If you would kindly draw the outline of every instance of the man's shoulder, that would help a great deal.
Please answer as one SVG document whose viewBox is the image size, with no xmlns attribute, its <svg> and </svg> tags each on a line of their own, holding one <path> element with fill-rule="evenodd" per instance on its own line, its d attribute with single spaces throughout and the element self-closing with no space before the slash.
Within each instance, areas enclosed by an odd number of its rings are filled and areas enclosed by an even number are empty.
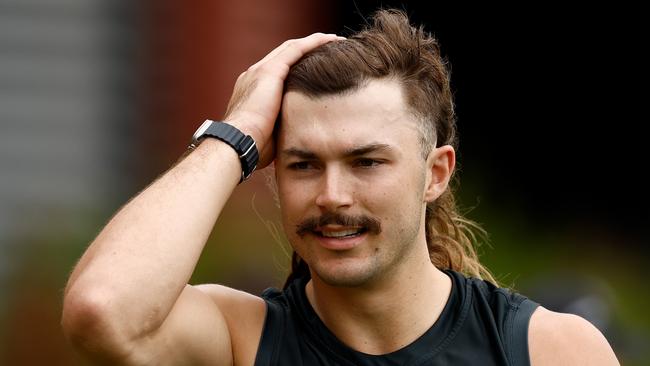
<svg viewBox="0 0 650 366">
<path fill-rule="evenodd" d="M 613 350 L 601 332 L 588 321 L 578 315 L 554 312 L 539 306 L 531 316 L 528 336 L 530 357 L 532 366 L 556 365 L 619 365 Z"/>
</svg>

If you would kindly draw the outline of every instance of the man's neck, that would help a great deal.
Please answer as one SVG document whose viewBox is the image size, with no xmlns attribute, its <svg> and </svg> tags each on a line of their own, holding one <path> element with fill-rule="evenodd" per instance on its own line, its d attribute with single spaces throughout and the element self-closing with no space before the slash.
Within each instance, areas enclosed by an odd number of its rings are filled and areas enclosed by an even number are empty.
<svg viewBox="0 0 650 366">
<path fill-rule="evenodd" d="M 326 326 L 344 343 L 355 350 L 370 354 L 386 354 L 402 348 L 414 341 L 428 330 L 438 319 L 449 297 L 451 290 L 451 279 L 432 264 L 426 256 L 402 271 L 378 284 L 374 284 L 368 288 L 346 288 L 329 286 L 315 277 L 307 284 L 306 291 L 309 302 Z"/>
</svg>

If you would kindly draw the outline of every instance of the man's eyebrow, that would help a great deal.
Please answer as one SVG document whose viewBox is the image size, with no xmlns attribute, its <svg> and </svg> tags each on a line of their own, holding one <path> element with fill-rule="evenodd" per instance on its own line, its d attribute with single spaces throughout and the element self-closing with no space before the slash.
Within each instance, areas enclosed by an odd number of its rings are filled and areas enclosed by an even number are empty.
<svg viewBox="0 0 650 366">
<path fill-rule="evenodd" d="M 361 156 L 373 152 L 380 151 L 391 150 L 391 146 L 387 144 L 374 143 L 369 144 L 349 149 L 344 152 L 344 156 L 347 157 Z"/>
<path fill-rule="evenodd" d="M 289 157 L 299 157 L 297 158 L 312 160 L 317 158 L 316 154 L 310 151 L 298 149 L 299 148 L 289 148 L 282 151 L 282 155 L 285 155 Z"/>
<path fill-rule="evenodd" d="M 375 143 L 364 145 L 348 149 L 343 152 L 343 156 L 347 158 L 351 157 L 360 156 L 373 152 L 383 150 L 391 150 L 391 146 L 387 144 Z M 297 157 L 303 159 L 312 160 L 317 159 L 317 155 L 314 152 L 297 148 L 289 148 L 282 151 L 281 154 L 290 157 Z"/>
</svg>

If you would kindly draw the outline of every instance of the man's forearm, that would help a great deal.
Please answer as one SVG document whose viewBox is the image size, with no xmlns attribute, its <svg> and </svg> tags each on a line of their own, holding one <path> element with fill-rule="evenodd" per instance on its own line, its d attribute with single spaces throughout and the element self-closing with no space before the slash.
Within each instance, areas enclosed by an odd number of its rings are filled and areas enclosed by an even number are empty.
<svg viewBox="0 0 650 366">
<path fill-rule="evenodd" d="M 157 329 L 164 320 L 189 279 L 215 222 L 241 176 L 241 168 L 237 155 L 231 147 L 215 139 L 206 139 L 198 148 L 125 205 L 110 221 L 90 246 L 72 273 L 65 293 L 63 322 L 76 323 L 95 322 L 107 323 L 111 336 L 137 338 Z M 75 319 L 83 316 L 90 319 Z"/>
</svg>

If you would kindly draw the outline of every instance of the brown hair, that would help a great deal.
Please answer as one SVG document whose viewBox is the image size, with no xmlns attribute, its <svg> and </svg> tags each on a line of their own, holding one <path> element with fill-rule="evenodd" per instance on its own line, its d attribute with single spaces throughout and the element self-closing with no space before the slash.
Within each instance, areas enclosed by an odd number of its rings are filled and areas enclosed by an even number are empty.
<svg viewBox="0 0 650 366">
<path fill-rule="evenodd" d="M 285 84 L 285 92 L 296 91 L 313 98 L 326 95 L 350 93 L 362 87 L 371 79 L 393 78 L 402 84 L 407 104 L 415 117 L 422 121 L 422 152 L 425 160 L 435 146 L 450 145 L 457 148 L 454 105 L 446 62 L 441 56 L 437 40 L 421 28 L 411 26 L 405 13 L 398 10 L 380 10 L 373 15 L 373 23 L 345 40 L 328 43 L 307 54 L 291 68 Z M 441 269 L 450 269 L 497 283 L 493 276 L 479 261 L 475 246 L 478 237 L 484 237 L 485 233 L 477 224 L 463 217 L 458 211 L 453 193 L 450 187 L 436 201 L 426 204 L 426 240 L 432 264 Z M 285 288 L 293 278 L 310 275 L 308 266 L 294 251 L 292 258 L 292 273 L 288 276 Z"/>
</svg>

